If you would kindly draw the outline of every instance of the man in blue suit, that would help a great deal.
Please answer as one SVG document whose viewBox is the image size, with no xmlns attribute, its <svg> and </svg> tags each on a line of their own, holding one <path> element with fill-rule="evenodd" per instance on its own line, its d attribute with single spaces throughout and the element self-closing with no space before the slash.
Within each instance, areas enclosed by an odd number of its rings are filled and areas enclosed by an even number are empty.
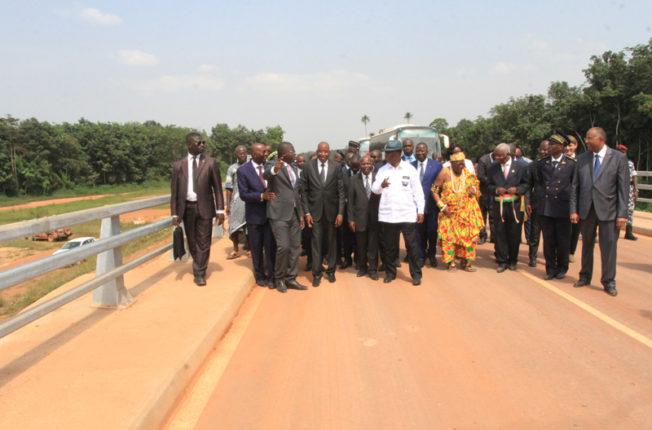
<svg viewBox="0 0 652 430">
<path fill-rule="evenodd" d="M 428 157 L 428 146 L 424 143 L 419 143 L 416 148 L 415 152 L 416 160 L 411 163 L 413 167 L 417 170 L 423 190 L 425 200 L 424 213 L 424 222 L 416 225 L 419 253 L 419 263 L 422 267 L 427 257 L 432 267 L 437 267 L 436 253 L 438 220 L 439 210 L 432 195 L 431 188 L 435 180 L 442 168 L 442 163 Z"/>
<path fill-rule="evenodd" d="M 270 224 L 267 218 L 267 202 L 274 199 L 276 195 L 267 189 L 267 181 L 263 178 L 265 158 L 264 151 L 264 145 L 260 143 L 254 143 L 251 147 L 251 161 L 244 164 L 237 170 L 237 182 L 239 186 L 240 197 L 245 203 L 245 217 L 255 277 L 257 285 L 273 288 L 273 272 L 275 260 L 275 244 Z M 263 258 L 263 252 L 265 257 L 267 272 L 265 274 L 265 266 Z"/>
</svg>

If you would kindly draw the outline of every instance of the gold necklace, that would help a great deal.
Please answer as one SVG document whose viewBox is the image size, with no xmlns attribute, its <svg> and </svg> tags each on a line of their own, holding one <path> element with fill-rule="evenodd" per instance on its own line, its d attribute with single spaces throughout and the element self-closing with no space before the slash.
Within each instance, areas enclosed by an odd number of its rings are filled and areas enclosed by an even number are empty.
<svg viewBox="0 0 652 430">
<path fill-rule="evenodd" d="M 463 170 L 461 174 L 458 176 L 456 176 L 455 175 L 451 168 L 451 185 L 453 192 L 457 193 L 461 193 L 463 191 L 465 182 L 466 176 L 465 170 Z M 455 178 L 457 177 L 458 179 L 456 182 Z M 456 184 L 457 181 L 457 185 Z"/>
</svg>

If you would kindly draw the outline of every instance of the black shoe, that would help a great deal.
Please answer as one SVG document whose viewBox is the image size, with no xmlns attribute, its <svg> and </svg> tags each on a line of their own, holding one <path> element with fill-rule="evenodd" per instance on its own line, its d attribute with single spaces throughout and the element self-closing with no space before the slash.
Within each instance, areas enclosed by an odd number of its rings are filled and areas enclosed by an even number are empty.
<svg viewBox="0 0 652 430">
<path fill-rule="evenodd" d="M 496 273 L 501 273 L 505 271 L 507 269 L 507 265 L 504 265 L 502 264 L 498 266 L 496 270 L 498 272 Z"/>
<path fill-rule="evenodd" d="M 267 285 L 266 281 L 262 279 L 258 279 L 260 280 L 256 280 L 256 284 L 259 286 L 264 287 Z"/>
<path fill-rule="evenodd" d="M 379 279 L 378 274 L 375 272 L 369 272 L 368 275 L 371 279 L 375 281 Z"/>
<path fill-rule="evenodd" d="M 555 275 L 555 278 L 560 280 L 565 278 L 566 277 L 566 273 L 564 272 L 560 272 Z"/>
<path fill-rule="evenodd" d="M 365 269 L 361 269 L 357 272 L 356 277 L 362 277 L 366 275 L 367 271 Z"/>
<path fill-rule="evenodd" d="M 315 287 L 319 287 L 321 280 L 321 276 L 315 276 L 313 277 L 312 286 Z"/>
<path fill-rule="evenodd" d="M 335 274 L 331 272 L 332 273 L 327 273 L 328 280 L 330 283 L 334 283 L 336 279 L 335 276 Z"/>
<path fill-rule="evenodd" d="M 378 267 L 378 271 L 381 272 L 385 271 L 386 269 L 384 264 L 382 264 Z"/>
<path fill-rule="evenodd" d="M 412 282 L 414 286 L 417 286 L 421 284 L 421 277 L 415 277 Z"/>
<path fill-rule="evenodd" d="M 435 256 L 431 256 L 430 258 L 429 256 L 429 260 L 431 267 L 437 267 L 438 263 L 436 258 Z"/>
<path fill-rule="evenodd" d="M 204 286 L 206 285 L 206 281 L 204 277 L 202 276 L 196 276 L 194 279 L 194 283 L 198 286 Z"/>
<path fill-rule="evenodd" d="M 552 274 L 547 274 L 544 279 L 546 280 L 550 280 L 554 279 L 556 275 Z"/>
<path fill-rule="evenodd" d="M 383 281 L 384 283 L 388 283 L 392 282 L 394 278 L 390 276 L 385 276 L 384 280 Z"/>
<path fill-rule="evenodd" d="M 397 259 L 395 266 L 396 267 L 398 268 L 401 267 L 401 262 Z"/>
<path fill-rule="evenodd" d="M 286 281 L 285 282 L 285 286 L 286 284 L 287 288 L 290 288 L 298 290 L 307 290 L 307 286 L 303 285 L 299 283 L 294 279 Z"/>
<path fill-rule="evenodd" d="M 629 225 L 626 225 L 626 233 L 624 237 L 624 239 L 635 241 L 638 239 L 637 237 L 633 235 L 633 227 L 631 224 L 627 224 Z"/>
<path fill-rule="evenodd" d="M 639 239 L 638 238 L 632 234 L 630 235 L 626 235 L 625 234 L 624 239 L 629 240 L 635 241 Z"/>
<path fill-rule="evenodd" d="M 573 286 L 577 288 L 586 286 L 590 284 L 590 282 L 584 279 L 580 279 L 574 283 Z"/>
<path fill-rule="evenodd" d="M 275 283 L 275 288 L 281 293 L 285 293 L 287 292 L 287 288 L 283 280 L 275 280 L 274 285 Z"/>
<path fill-rule="evenodd" d="M 351 266 L 353 261 L 345 260 L 340 266 L 341 269 L 345 269 Z"/>
<path fill-rule="evenodd" d="M 517 264 L 515 263 L 513 263 L 508 266 L 509 270 L 514 271 L 516 270 L 517 266 Z"/>
<path fill-rule="evenodd" d="M 267 281 L 267 285 L 269 289 L 273 289 L 275 288 L 274 281 L 271 279 L 270 279 Z"/>
<path fill-rule="evenodd" d="M 604 290 L 608 295 L 613 296 L 617 296 L 618 293 L 616 289 L 615 285 L 609 285 L 604 287 Z"/>
<path fill-rule="evenodd" d="M 528 263 L 530 267 L 536 267 L 537 263 L 537 262 L 536 258 L 530 258 L 529 263 Z"/>
</svg>

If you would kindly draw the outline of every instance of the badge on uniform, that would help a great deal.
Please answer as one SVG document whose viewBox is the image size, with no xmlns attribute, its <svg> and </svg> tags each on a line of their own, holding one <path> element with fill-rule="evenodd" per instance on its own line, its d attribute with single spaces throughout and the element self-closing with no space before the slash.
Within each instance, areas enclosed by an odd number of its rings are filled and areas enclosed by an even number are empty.
<svg viewBox="0 0 652 430">
<path fill-rule="evenodd" d="M 402 184 L 405 188 L 406 187 L 409 185 L 409 181 L 410 177 L 408 176 L 403 176 L 402 179 Z"/>
</svg>

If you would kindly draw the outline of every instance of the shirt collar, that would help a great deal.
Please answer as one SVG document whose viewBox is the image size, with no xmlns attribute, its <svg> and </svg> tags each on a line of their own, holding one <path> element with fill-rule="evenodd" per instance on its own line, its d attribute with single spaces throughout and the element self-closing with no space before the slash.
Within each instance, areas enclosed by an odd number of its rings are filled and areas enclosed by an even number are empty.
<svg viewBox="0 0 652 430">
<path fill-rule="evenodd" d="M 554 163 L 555 162 L 561 162 L 561 161 L 563 158 L 564 154 L 562 154 L 564 153 L 560 154 L 559 158 L 555 159 L 552 155 L 551 158 Z"/>
<path fill-rule="evenodd" d="M 196 156 L 194 156 L 190 153 L 188 153 L 188 159 L 191 160 Z M 197 159 L 200 160 L 201 158 L 201 154 L 197 154 Z"/>
<path fill-rule="evenodd" d="M 597 154 L 600 158 L 601 161 L 603 161 L 607 151 L 607 147 L 606 143 L 603 147 Z"/>
<path fill-rule="evenodd" d="M 263 163 L 260 164 L 256 163 L 252 158 L 251 162 L 254 168 L 257 170 L 259 166 L 263 167 Z"/>
</svg>

